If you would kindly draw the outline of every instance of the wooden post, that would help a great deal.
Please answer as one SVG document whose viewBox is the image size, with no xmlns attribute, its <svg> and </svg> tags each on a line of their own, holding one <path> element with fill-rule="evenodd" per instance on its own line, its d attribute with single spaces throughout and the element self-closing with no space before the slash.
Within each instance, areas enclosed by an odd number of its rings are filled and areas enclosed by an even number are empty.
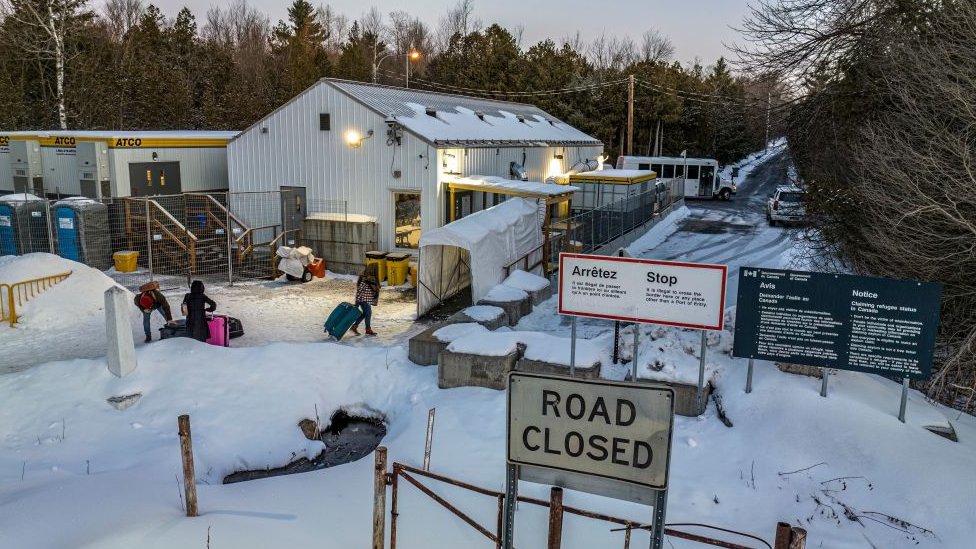
<svg viewBox="0 0 976 549">
<path fill-rule="evenodd" d="M 384 549 L 385 545 L 385 527 L 386 491 L 387 449 L 382 446 L 378 446 L 375 452 L 374 483 L 373 533 L 372 549 Z"/>
<path fill-rule="evenodd" d="M 774 549 L 790 549 L 789 547 L 791 535 L 791 528 L 789 524 L 785 522 L 780 522 L 777 524 L 774 545 Z"/>
<path fill-rule="evenodd" d="M 789 549 L 806 549 L 806 545 L 807 533 L 805 529 L 798 527 L 791 527 L 791 537 Z"/>
<path fill-rule="evenodd" d="M 181 446 L 182 461 L 184 476 L 184 487 L 186 498 L 186 517 L 192 517 L 198 516 L 197 496 L 195 486 L 195 478 L 192 448 L 192 442 L 189 415 L 184 414 L 178 417 L 178 429 Z"/>
<path fill-rule="evenodd" d="M 550 495 L 549 520 L 548 531 L 548 540 L 547 549 L 561 549 L 561 534 L 563 518 L 563 506 L 562 502 L 563 494 L 563 489 L 559 487 L 552 487 Z"/>
<path fill-rule="evenodd" d="M 635 82 L 634 75 L 629 75 L 628 82 L 628 105 L 627 126 L 626 155 L 633 155 L 633 142 L 634 120 L 634 88 Z"/>
</svg>

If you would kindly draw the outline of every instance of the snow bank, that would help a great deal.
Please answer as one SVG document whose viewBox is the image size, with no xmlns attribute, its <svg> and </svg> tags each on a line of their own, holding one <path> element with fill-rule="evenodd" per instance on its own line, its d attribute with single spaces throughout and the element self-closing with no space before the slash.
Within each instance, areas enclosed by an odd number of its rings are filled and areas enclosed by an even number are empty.
<svg viewBox="0 0 976 549">
<path fill-rule="evenodd" d="M 503 285 L 519 289 L 528 292 L 538 291 L 546 288 L 550 285 L 550 281 L 543 277 L 521 270 L 515 270 L 503 281 Z"/>
<path fill-rule="evenodd" d="M 9 256 L 0 258 L 0 282 L 11 284 L 15 282 L 69 272 L 69 277 L 31 298 L 24 306 L 18 307 L 19 325 L 49 329 L 72 326 L 82 322 L 92 322 L 94 317 L 103 314 L 105 290 L 118 284 L 98 270 L 77 262 L 46 253 L 35 253 L 21 256 Z"/>
</svg>

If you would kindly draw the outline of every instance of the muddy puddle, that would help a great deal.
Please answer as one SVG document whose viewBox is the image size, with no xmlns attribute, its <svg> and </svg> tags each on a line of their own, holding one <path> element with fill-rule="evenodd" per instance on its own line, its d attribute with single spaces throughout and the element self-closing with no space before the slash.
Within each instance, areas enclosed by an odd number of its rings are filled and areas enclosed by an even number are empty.
<svg viewBox="0 0 976 549">
<path fill-rule="evenodd" d="M 333 414 L 328 427 L 316 436 L 325 444 L 326 448 L 320 455 L 313 459 L 303 458 L 281 467 L 256 470 L 235 472 L 225 477 L 223 483 L 227 484 L 270 477 L 314 471 L 356 461 L 371 454 L 380 443 L 387 433 L 386 421 L 373 417 L 353 416 L 341 409 Z"/>
</svg>

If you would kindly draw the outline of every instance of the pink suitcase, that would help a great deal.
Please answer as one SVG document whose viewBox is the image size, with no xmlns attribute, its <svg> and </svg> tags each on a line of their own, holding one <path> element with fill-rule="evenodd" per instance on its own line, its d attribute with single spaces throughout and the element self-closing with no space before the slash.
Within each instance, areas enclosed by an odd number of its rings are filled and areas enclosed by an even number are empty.
<svg viewBox="0 0 976 549">
<path fill-rule="evenodd" d="M 205 342 L 216 346 L 229 347 L 229 322 L 227 317 L 223 315 L 213 315 L 208 321 L 208 325 L 210 336 Z"/>
</svg>

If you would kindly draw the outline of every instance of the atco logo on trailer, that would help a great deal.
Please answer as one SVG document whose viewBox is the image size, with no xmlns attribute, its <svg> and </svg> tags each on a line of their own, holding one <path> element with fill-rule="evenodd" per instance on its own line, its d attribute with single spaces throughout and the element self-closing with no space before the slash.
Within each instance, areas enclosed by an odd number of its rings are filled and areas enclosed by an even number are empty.
<svg viewBox="0 0 976 549">
<path fill-rule="evenodd" d="M 708 330 L 721 330 L 723 326 L 727 267 L 723 265 L 698 264 L 564 253 L 560 255 L 559 284 L 559 314 L 644 323 L 650 323 Z"/>
</svg>

